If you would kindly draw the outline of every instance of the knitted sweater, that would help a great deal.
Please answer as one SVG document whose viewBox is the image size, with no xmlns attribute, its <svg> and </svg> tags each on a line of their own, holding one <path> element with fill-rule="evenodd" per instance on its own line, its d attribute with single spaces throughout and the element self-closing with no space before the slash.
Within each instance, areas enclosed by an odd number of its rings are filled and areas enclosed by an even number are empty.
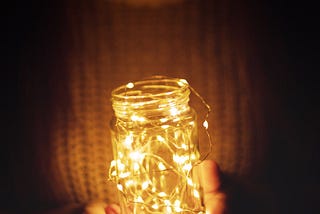
<svg viewBox="0 0 320 214">
<path fill-rule="evenodd" d="M 213 109 L 209 119 L 209 128 L 214 144 L 213 151 L 209 158 L 216 160 L 224 172 L 237 177 L 250 178 L 258 176 L 263 172 L 267 138 L 264 121 L 264 76 L 255 23 L 252 19 L 252 11 L 236 1 L 179 1 L 175 4 L 164 5 L 156 7 L 140 6 L 131 6 L 127 4 L 101 0 L 90 1 L 78 0 L 59 4 L 51 13 L 50 23 L 40 34 L 38 47 L 27 50 L 23 60 L 25 72 L 23 84 L 25 139 L 14 170 L 15 193 L 19 199 L 27 204 L 58 206 L 74 202 L 83 203 L 96 199 L 102 199 L 112 202 L 117 201 L 114 184 L 108 181 L 108 172 L 109 164 L 112 159 L 112 149 L 110 141 L 109 122 L 113 113 L 110 101 L 111 90 L 120 85 L 154 75 L 184 78 L 198 91 Z M 197 98 L 192 98 L 194 107 L 200 117 L 204 117 L 204 110 Z M 200 133 L 200 147 L 203 154 L 209 149 L 205 135 Z"/>
</svg>

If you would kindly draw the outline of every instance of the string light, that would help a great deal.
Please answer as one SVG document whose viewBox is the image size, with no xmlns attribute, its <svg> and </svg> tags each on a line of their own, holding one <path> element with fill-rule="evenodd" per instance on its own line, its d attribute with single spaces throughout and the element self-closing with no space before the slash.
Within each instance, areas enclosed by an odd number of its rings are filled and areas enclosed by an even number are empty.
<svg viewBox="0 0 320 214">
<path fill-rule="evenodd" d="M 130 89 L 134 87 L 134 84 L 131 82 L 130 82 L 125 86 Z"/>
<path fill-rule="evenodd" d="M 121 196 L 123 213 L 144 213 L 204 213 L 199 181 L 194 174 L 193 167 L 201 162 L 208 154 L 202 160 L 198 150 L 197 139 L 197 128 L 195 111 L 188 106 L 190 92 L 194 93 L 208 109 L 203 125 L 208 136 L 211 150 L 211 139 L 209 134 L 207 118 L 211 109 L 201 96 L 183 79 L 169 78 L 157 78 L 127 84 L 116 89 L 112 93 L 112 102 L 116 118 L 113 122 L 112 131 L 112 141 L 115 160 L 110 163 L 109 177 L 116 183 Z"/>
</svg>

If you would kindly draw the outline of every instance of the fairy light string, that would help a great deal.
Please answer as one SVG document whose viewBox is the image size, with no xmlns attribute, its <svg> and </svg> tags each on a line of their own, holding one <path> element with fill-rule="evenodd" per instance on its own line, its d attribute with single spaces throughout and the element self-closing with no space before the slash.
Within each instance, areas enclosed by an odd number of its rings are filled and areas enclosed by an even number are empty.
<svg viewBox="0 0 320 214">
<path fill-rule="evenodd" d="M 212 143 L 208 128 L 208 119 L 211 109 L 200 94 L 183 79 L 160 77 L 153 78 L 119 87 L 112 92 L 112 103 L 116 118 L 111 131 L 113 150 L 115 159 L 111 162 L 109 172 L 109 179 L 116 183 L 125 207 L 122 212 L 135 213 L 204 213 L 201 189 L 198 176 L 193 170 L 195 166 L 207 158 L 212 149 Z M 207 110 L 203 124 L 209 143 L 209 151 L 201 158 L 198 146 L 197 135 L 197 124 L 195 112 L 188 104 L 191 91 L 199 98 Z"/>
</svg>

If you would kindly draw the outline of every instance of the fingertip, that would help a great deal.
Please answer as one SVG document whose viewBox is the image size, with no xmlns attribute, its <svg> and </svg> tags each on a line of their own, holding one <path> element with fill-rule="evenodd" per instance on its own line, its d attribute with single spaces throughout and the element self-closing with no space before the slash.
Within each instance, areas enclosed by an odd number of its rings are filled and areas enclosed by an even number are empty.
<svg viewBox="0 0 320 214">
<path fill-rule="evenodd" d="M 88 203 L 85 208 L 83 213 L 88 214 L 105 214 L 105 209 L 104 209 L 107 205 L 108 204 L 102 201 L 94 201 L 89 203 Z"/>
<path fill-rule="evenodd" d="M 105 208 L 106 214 L 120 214 L 120 207 L 118 205 L 114 204 L 110 204 Z"/>
<path fill-rule="evenodd" d="M 205 193 L 215 192 L 219 190 L 220 186 L 220 171 L 218 166 L 216 162 L 212 160 L 206 160 L 202 162 L 200 167 L 201 175 L 201 184 L 203 188 Z"/>
<path fill-rule="evenodd" d="M 220 174 L 220 169 L 217 163 L 213 160 L 205 160 L 201 163 L 201 167 L 206 170 L 218 175 Z"/>
</svg>

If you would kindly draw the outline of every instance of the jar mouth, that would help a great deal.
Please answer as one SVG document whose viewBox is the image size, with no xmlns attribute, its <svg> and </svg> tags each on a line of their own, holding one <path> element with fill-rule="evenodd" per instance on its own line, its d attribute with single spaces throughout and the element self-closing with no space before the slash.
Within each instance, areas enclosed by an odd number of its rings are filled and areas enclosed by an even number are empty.
<svg viewBox="0 0 320 214">
<path fill-rule="evenodd" d="M 153 77 L 153 78 L 126 84 L 119 87 L 113 90 L 111 94 L 113 99 L 120 100 L 126 100 L 128 103 L 131 100 L 138 101 L 136 100 L 145 101 L 156 99 L 161 99 L 166 97 L 175 96 L 180 93 L 184 93 L 184 91 L 189 90 L 189 86 L 188 82 L 184 79 L 174 78 L 163 78 Z"/>
<path fill-rule="evenodd" d="M 125 120 L 137 120 L 146 121 L 145 119 L 157 118 L 167 116 L 176 116 L 189 110 L 188 104 L 190 91 L 188 82 L 184 79 L 174 78 L 153 77 L 153 78 L 135 82 L 120 86 L 112 91 L 112 104 L 116 117 Z"/>
</svg>

